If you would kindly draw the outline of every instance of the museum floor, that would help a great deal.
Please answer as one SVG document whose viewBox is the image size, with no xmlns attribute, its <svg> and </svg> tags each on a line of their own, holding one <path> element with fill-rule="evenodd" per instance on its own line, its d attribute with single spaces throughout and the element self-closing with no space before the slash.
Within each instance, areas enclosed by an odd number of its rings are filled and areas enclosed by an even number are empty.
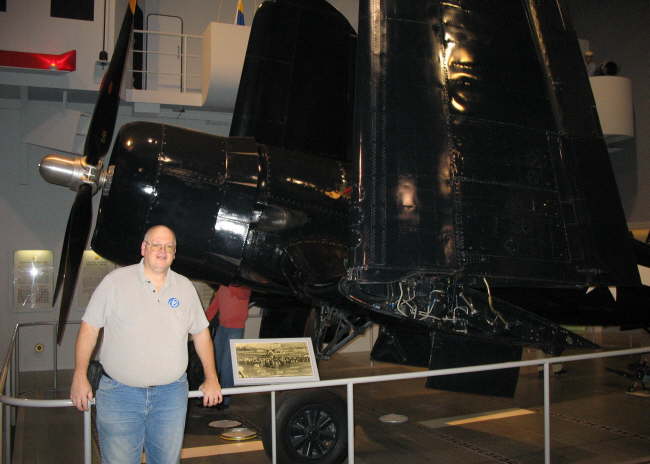
<svg viewBox="0 0 650 464">
<path fill-rule="evenodd" d="M 423 379 L 381 383 L 355 386 L 355 462 L 364 464 L 403 463 L 544 463 L 543 410 L 543 383 L 535 368 L 527 368 L 521 372 L 515 398 L 511 399 L 428 390 L 423 387 Z M 627 393 L 631 380 L 606 370 L 607 367 L 625 370 L 630 363 L 639 361 L 639 356 L 577 362 L 564 365 L 566 372 L 551 378 L 551 462 L 556 463 L 650 463 L 650 394 L 642 392 Z M 256 430 L 260 429 L 269 400 L 268 393 L 236 397 L 228 410 L 220 411 L 191 407 L 186 431 L 182 463 L 262 464 L 269 463 L 258 438 L 235 443 L 219 437 L 221 430 L 209 427 L 207 423 L 220 419 L 235 419 Z M 71 408 L 59 409 L 19 408 L 13 463 L 82 463 L 82 415 Z M 416 369 L 385 363 L 370 362 L 366 353 L 338 354 L 319 366 L 322 379 L 354 377 L 411 371 Z M 617 334 L 599 340 L 607 350 L 650 345 L 650 336 L 637 333 L 633 339 Z M 29 373 L 22 376 L 21 389 L 29 398 L 37 395 L 38 385 L 51 381 L 51 375 L 44 378 L 42 373 Z M 402 424 L 386 424 L 379 421 L 378 417 L 391 413 L 406 415 L 409 421 Z M 43 395 L 65 397 L 65 390 Z M 64 385 L 69 373 L 61 372 L 60 384 Z M 95 462 L 99 462 L 94 446 Z"/>
</svg>

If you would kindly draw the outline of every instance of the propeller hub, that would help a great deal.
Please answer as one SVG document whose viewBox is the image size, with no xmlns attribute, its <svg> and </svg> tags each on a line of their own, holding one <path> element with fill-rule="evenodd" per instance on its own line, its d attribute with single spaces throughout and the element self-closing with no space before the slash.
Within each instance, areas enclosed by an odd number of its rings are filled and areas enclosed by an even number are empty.
<svg viewBox="0 0 650 464">
<path fill-rule="evenodd" d="M 82 184 L 88 184 L 91 186 L 93 195 L 99 189 L 100 185 L 99 179 L 102 165 L 101 161 L 95 166 L 86 163 L 85 158 L 79 157 L 55 154 L 52 154 L 44 156 L 39 165 L 39 170 L 42 177 L 49 183 L 66 187 L 77 192 Z"/>
</svg>

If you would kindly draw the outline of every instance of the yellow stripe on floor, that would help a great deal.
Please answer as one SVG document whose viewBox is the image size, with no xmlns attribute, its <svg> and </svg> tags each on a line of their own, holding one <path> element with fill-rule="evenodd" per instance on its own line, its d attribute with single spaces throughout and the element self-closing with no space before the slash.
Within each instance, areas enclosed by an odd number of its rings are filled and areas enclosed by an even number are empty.
<svg viewBox="0 0 650 464">
<path fill-rule="evenodd" d="M 187 448 L 183 448 L 181 452 L 181 459 L 188 459 L 200 457 L 204 457 L 249 452 L 264 450 L 261 440 L 253 440 L 251 441 L 215 445 L 203 446 Z M 143 454 L 141 462 L 146 464 L 146 456 Z"/>
<path fill-rule="evenodd" d="M 492 411 L 485 413 L 451 417 L 445 418 L 422 421 L 419 423 L 430 428 L 440 428 L 450 426 L 457 426 L 472 423 L 482 422 L 532 414 L 536 412 L 531 410 L 513 408 L 504 410 Z"/>
</svg>

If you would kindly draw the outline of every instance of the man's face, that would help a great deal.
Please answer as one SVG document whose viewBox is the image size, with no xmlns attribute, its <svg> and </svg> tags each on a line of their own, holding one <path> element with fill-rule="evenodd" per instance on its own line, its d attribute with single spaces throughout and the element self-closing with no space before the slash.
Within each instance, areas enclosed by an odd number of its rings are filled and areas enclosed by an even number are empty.
<svg viewBox="0 0 650 464">
<path fill-rule="evenodd" d="M 142 243 L 141 248 L 141 253 L 144 259 L 144 267 L 156 273 L 166 272 L 174 261 L 176 244 L 174 235 L 170 229 L 161 226 L 150 230 L 149 234 Z"/>
</svg>

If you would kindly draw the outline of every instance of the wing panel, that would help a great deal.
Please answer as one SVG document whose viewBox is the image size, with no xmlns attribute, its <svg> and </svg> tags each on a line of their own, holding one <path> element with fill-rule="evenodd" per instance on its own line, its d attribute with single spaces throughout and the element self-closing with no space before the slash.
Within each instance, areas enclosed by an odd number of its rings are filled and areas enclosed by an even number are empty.
<svg viewBox="0 0 650 464">
<path fill-rule="evenodd" d="M 637 283 L 638 279 L 615 182 L 594 111 L 594 105 L 573 31 L 556 1 L 495 2 L 462 0 L 414 2 L 389 0 L 377 6 L 374 2 L 361 1 L 355 94 L 355 178 L 360 183 L 354 194 L 353 227 L 360 238 L 359 246 L 352 250 L 349 269 L 353 278 L 362 282 L 393 281 L 415 272 L 480 279 L 485 275 L 497 284 L 554 285 L 583 285 L 589 283 Z"/>
<path fill-rule="evenodd" d="M 230 136 L 252 136 L 260 143 L 282 148 L 319 154 L 337 160 L 344 160 L 351 142 L 353 69 L 356 34 L 345 18 L 324 0 L 279 0 L 262 2 L 254 18 L 231 127 Z"/>
</svg>

